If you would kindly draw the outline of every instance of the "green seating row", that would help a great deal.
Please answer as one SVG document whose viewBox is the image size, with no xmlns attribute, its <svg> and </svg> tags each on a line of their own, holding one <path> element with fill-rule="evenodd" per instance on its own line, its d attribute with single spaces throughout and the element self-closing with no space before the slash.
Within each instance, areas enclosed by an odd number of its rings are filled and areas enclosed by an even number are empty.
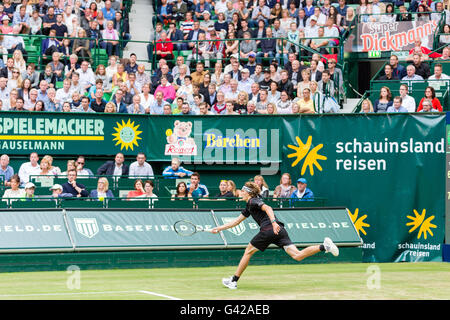
<svg viewBox="0 0 450 320">
<path fill-rule="evenodd" d="M 10 201 L 10 209 L 17 209 L 46 208 L 94 208 L 139 209 L 210 209 L 242 209 L 246 207 L 246 202 L 233 199 L 231 200 L 203 200 L 195 201 L 191 200 L 170 199 L 166 198 L 162 199 L 135 199 L 131 200 L 121 199 L 109 199 L 105 201 L 82 199 L 77 199 L 66 199 L 57 201 L 50 199 L 46 199 L 30 201 Z M 319 199 L 315 201 L 295 201 L 295 207 L 324 207 L 325 201 Z M 280 200 L 266 199 L 265 203 L 275 208 L 285 207 L 290 207 L 291 204 L 289 199 Z M 0 201 L 0 209 L 6 209 L 9 205 L 7 201 Z"/>
</svg>

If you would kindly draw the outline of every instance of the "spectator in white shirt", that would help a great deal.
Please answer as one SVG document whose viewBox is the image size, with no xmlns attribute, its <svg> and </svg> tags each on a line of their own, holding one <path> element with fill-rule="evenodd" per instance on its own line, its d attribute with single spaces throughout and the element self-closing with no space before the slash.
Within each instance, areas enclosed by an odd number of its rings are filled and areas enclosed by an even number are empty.
<svg viewBox="0 0 450 320">
<path fill-rule="evenodd" d="M 450 77 L 442 72 L 443 70 L 442 64 L 439 63 L 434 65 L 434 74 L 429 77 L 428 80 L 450 80 Z"/>
<path fill-rule="evenodd" d="M 80 68 L 76 70 L 79 76 L 79 82 L 81 85 L 83 92 L 80 93 L 84 94 L 84 92 L 88 91 L 91 86 L 96 84 L 95 83 L 95 75 L 91 68 L 89 68 L 89 64 L 87 61 L 83 61 Z"/>
<path fill-rule="evenodd" d="M 137 161 L 136 161 L 130 164 L 129 172 L 129 176 L 131 177 L 140 178 L 144 178 L 153 177 L 154 173 L 153 172 L 152 166 L 148 163 L 146 161 L 146 156 L 143 152 L 139 152 L 136 158 Z"/>
<path fill-rule="evenodd" d="M 415 112 L 416 110 L 416 103 L 414 98 L 409 95 L 408 94 L 408 85 L 406 84 L 401 84 L 399 90 L 400 96 L 402 99 L 402 106 L 406 108 L 408 111 L 409 112 Z"/>
<path fill-rule="evenodd" d="M 33 175 L 39 175 L 41 171 L 40 164 L 39 166 L 38 160 L 39 162 L 39 158 L 38 153 L 34 152 L 30 154 L 30 161 L 22 164 L 20 167 L 18 174 L 19 174 L 21 185 L 24 185 L 30 181 L 30 176 Z"/>
</svg>

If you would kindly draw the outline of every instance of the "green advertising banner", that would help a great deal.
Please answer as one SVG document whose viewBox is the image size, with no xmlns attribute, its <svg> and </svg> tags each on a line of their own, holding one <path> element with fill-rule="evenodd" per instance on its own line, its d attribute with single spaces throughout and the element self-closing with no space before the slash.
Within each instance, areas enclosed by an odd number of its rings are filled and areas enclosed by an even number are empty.
<svg viewBox="0 0 450 320">
<path fill-rule="evenodd" d="M 280 161 L 280 150 L 278 146 L 280 139 L 280 128 L 277 126 L 278 122 L 268 117 L 259 117 L 254 121 L 247 117 L 233 116 L 222 117 L 212 116 L 197 117 L 191 116 L 172 117 L 165 117 L 149 118 L 150 122 L 148 135 L 152 138 L 152 146 L 148 158 L 159 161 L 168 161 L 175 156 L 186 162 L 198 163 L 217 164 L 271 163 Z"/>
<path fill-rule="evenodd" d="M 116 210 L 112 211 L 80 210 L 68 210 L 66 214 L 70 232 L 77 249 L 84 249 L 89 248 L 96 249 L 101 248 L 120 249 L 147 248 L 152 249 L 163 248 L 188 248 L 207 247 L 212 248 L 219 246 L 223 248 L 224 243 L 220 236 L 207 232 L 200 232 L 188 237 L 178 235 L 173 228 L 174 223 L 179 220 L 188 220 L 205 229 L 210 229 L 216 225 L 210 211 L 146 211 Z"/>
<path fill-rule="evenodd" d="M 9 111 L 0 113 L 0 148 L 4 154 L 29 154 L 34 151 L 39 153 L 61 155 L 65 154 L 72 155 L 82 149 L 84 155 L 96 155 L 100 154 L 109 155 L 115 154 L 120 151 L 127 155 L 142 152 L 148 153 L 149 145 L 146 134 L 148 123 L 146 116 L 125 115 L 98 115 L 90 113 L 76 113 L 76 118 L 72 112 L 68 115 L 64 113 L 32 112 L 34 113 Z"/>
<path fill-rule="evenodd" d="M 284 118 L 281 126 L 286 129 L 283 133 L 283 159 L 281 172 L 290 172 L 294 178 L 305 177 L 308 181 L 308 185 L 316 196 L 328 198 L 328 205 L 342 205 L 349 208 L 352 220 L 364 242 L 363 248 L 364 262 L 416 261 L 442 261 L 441 248 L 444 238 L 444 205 L 445 199 L 443 173 L 445 169 L 444 151 L 445 116 L 439 115 L 390 115 L 372 115 L 336 116 L 316 118 L 312 117 L 303 117 L 300 122 L 296 119 Z"/>
<path fill-rule="evenodd" d="M 0 212 L 0 252 L 25 252 L 42 251 L 45 247 L 45 251 L 72 251 L 73 247 L 68 234 L 64 220 L 63 213 L 59 210 L 35 211 L 13 211 L 4 210 Z"/>
<path fill-rule="evenodd" d="M 186 166 L 190 164 L 261 164 L 263 175 L 279 175 L 285 172 L 290 173 L 294 181 L 300 177 L 308 179 L 308 186 L 316 196 L 326 198 L 327 205 L 348 207 L 359 234 L 363 238 L 364 260 L 368 262 L 411 261 L 440 261 L 445 227 L 444 214 L 445 188 L 442 176 L 445 169 L 445 116 L 438 114 L 367 114 L 336 115 L 291 116 L 213 116 L 197 117 L 193 116 L 149 118 L 150 135 L 154 138 L 149 158 L 155 160 L 169 160 L 171 156 L 180 156 Z"/>
<path fill-rule="evenodd" d="M 345 208 L 335 209 L 318 208 L 314 209 L 295 210 L 291 209 L 283 210 L 275 210 L 275 215 L 284 225 L 291 239 L 296 245 L 303 246 L 322 243 L 325 237 L 330 237 L 334 242 L 340 246 L 350 245 L 354 246 L 362 243 L 361 239 L 358 234 L 351 220 L 347 210 Z M 252 218 L 248 218 L 238 226 L 224 231 L 225 240 L 228 247 L 239 246 L 245 246 L 259 232 L 259 227 Z M 239 214 L 239 212 L 233 211 L 214 211 L 219 224 L 224 224 L 234 220 Z"/>
</svg>

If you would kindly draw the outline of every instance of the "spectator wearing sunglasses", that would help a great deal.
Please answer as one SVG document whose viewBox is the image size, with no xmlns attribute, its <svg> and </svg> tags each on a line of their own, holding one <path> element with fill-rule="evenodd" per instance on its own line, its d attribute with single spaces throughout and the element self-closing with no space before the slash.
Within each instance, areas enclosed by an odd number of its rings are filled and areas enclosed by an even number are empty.
<svg viewBox="0 0 450 320">
<path fill-rule="evenodd" d="M 84 167 L 85 165 L 85 158 L 86 157 L 79 155 L 76 161 L 76 166 L 78 178 L 84 178 L 91 177 L 94 175 L 92 171 L 89 169 Z"/>
</svg>

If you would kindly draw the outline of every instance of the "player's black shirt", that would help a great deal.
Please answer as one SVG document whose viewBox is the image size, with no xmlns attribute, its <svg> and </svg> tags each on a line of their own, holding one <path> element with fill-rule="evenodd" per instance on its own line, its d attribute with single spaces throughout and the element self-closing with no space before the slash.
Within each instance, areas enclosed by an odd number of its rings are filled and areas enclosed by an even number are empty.
<svg viewBox="0 0 450 320">
<path fill-rule="evenodd" d="M 261 209 L 264 204 L 263 200 L 261 198 L 257 197 L 258 198 L 252 198 L 248 201 L 245 209 L 241 212 L 244 216 L 248 218 L 251 214 L 252 217 L 260 227 L 260 230 L 266 230 L 273 227 L 269 217 L 266 212 L 265 212 Z M 275 220 L 276 219 L 278 224 L 282 225 L 275 216 Z"/>
</svg>

